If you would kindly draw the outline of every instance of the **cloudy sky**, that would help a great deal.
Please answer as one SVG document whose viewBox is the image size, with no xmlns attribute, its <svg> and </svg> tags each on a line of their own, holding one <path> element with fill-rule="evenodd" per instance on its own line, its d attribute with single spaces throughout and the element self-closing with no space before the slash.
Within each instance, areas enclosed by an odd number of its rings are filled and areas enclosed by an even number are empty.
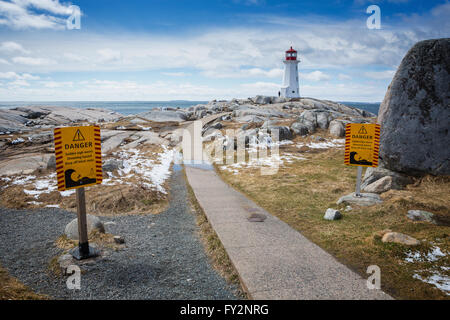
<svg viewBox="0 0 450 320">
<path fill-rule="evenodd" d="M 340 101 L 378 102 L 382 100 L 394 73 L 404 55 L 413 44 L 420 40 L 450 36 L 450 1 L 389 0 L 379 1 L 351 0 L 311 1 L 231 0 L 187 1 L 147 0 L 75 0 L 68 2 L 61 0 L 0 0 L 0 101 L 133 100 L 199 100 L 243 98 L 259 94 L 276 95 L 282 82 L 284 51 L 291 46 L 298 50 L 301 61 L 300 67 L 300 95 Z M 381 13 L 381 29 L 368 29 L 366 22 L 370 15 L 366 11 L 371 4 L 379 5 Z M 67 19 L 76 13 L 71 4 L 80 7 L 80 29 L 67 28 Z"/>
</svg>

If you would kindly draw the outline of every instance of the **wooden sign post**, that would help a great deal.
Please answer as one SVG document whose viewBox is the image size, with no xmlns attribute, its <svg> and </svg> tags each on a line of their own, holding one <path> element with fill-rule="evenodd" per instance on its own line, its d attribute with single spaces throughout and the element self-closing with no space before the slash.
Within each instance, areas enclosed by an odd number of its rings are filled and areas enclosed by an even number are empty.
<svg viewBox="0 0 450 320">
<path fill-rule="evenodd" d="M 100 128 L 97 126 L 88 126 L 86 127 L 72 127 L 56 128 L 54 131 L 55 153 L 58 184 L 58 190 L 63 191 L 71 189 L 76 189 L 77 214 L 79 237 L 79 246 L 72 251 L 72 255 L 79 260 L 96 256 L 100 253 L 94 248 L 89 246 L 87 228 L 86 206 L 85 199 L 85 187 L 102 183 L 101 151 Z"/>
<path fill-rule="evenodd" d="M 362 172 L 362 167 L 378 167 L 380 128 L 379 124 L 365 124 L 351 123 L 346 126 L 345 157 L 344 164 L 358 167 L 355 196 L 361 197 L 361 189 L 360 191 Z"/>
</svg>

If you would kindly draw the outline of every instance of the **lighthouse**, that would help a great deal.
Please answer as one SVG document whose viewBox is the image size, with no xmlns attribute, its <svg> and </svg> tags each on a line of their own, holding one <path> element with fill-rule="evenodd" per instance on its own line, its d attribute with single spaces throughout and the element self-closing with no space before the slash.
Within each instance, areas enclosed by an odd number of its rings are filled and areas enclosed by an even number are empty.
<svg viewBox="0 0 450 320">
<path fill-rule="evenodd" d="M 298 63 L 301 62 L 297 60 L 297 51 L 292 48 L 292 45 L 286 53 L 285 59 L 282 61 L 285 65 L 284 72 L 283 85 L 281 88 L 280 93 L 282 97 L 291 98 L 300 98 L 299 88 L 298 69 Z"/>
</svg>

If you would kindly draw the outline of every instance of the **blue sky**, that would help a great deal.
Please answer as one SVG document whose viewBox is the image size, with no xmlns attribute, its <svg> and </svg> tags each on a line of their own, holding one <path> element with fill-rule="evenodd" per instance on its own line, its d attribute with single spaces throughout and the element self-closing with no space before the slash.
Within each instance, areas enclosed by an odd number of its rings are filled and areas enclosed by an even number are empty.
<svg viewBox="0 0 450 320">
<path fill-rule="evenodd" d="M 110 100 L 200 100 L 242 98 L 259 94 L 276 95 L 282 82 L 284 52 L 291 45 L 300 52 L 300 91 L 302 96 L 342 101 L 381 101 L 396 69 L 409 48 L 419 40 L 450 36 L 450 1 L 436 1 L 390 0 L 378 1 L 355 0 L 351 1 L 271 1 L 267 0 L 165 1 L 74 0 L 70 2 L 53 0 L 0 0 L 0 101 Z M 365 23 L 371 14 L 366 13 L 367 6 L 378 4 L 381 12 L 381 29 L 369 29 Z M 71 3 L 81 9 L 81 30 L 66 28 L 66 20 L 72 14 Z"/>
</svg>

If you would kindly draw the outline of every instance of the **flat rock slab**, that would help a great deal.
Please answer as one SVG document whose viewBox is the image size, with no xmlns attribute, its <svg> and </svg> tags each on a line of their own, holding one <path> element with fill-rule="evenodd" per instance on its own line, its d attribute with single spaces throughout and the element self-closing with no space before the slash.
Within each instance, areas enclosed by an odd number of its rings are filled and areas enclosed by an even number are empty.
<svg viewBox="0 0 450 320">
<path fill-rule="evenodd" d="M 252 299 L 258 299 L 393 299 L 381 290 L 368 290 L 366 280 L 337 261 L 329 254 L 292 228 L 257 205 L 222 181 L 213 170 L 205 170 L 197 167 L 185 166 L 186 175 L 198 201 L 228 254 L 239 275 L 244 288 Z M 262 222 L 255 223 L 248 221 L 248 217 L 254 214 L 262 214 L 267 218 Z"/>
<path fill-rule="evenodd" d="M 356 196 L 355 193 L 351 193 L 353 194 L 346 195 L 340 198 L 337 202 L 338 205 L 342 203 L 352 204 L 362 206 L 370 206 L 382 203 L 383 202 L 379 195 L 378 194 L 370 193 L 361 193 L 361 196 Z"/>
</svg>

